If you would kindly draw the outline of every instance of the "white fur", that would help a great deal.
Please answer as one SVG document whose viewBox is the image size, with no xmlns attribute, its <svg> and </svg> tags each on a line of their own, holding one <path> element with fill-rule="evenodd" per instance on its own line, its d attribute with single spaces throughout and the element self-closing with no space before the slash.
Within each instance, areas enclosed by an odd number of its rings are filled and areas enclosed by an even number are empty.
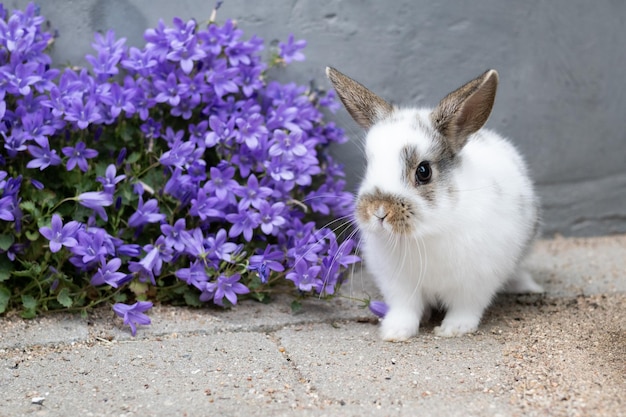
<svg viewBox="0 0 626 417">
<path fill-rule="evenodd" d="M 425 160 L 434 149 L 428 109 L 396 110 L 392 116 L 373 126 L 366 137 L 367 170 L 359 192 L 360 196 L 375 189 L 404 196 L 412 202 L 418 213 L 410 235 L 394 234 L 386 223 L 375 218 L 359 222 L 363 244 L 363 255 L 366 266 L 373 274 L 386 302 L 390 308 L 381 325 L 381 335 L 384 340 L 403 341 L 417 334 L 422 314 L 432 306 L 443 306 L 447 311 L 445 318 L 435 332 L 439 336 L 455 336 L 475 331 L 484 312 L 496 293 L 511 279 L 510 289 L 520 291 L 542 291 L 526 272 L 517 269 L 531 239 L 537 216 L 537 202 L 523 160 L 511 143 L 490 130 L 482 129 L 470 137 L 458 155 L 459 165 L 454 167 L 451 178 L 454 194 L 449 199 L 442 190 L 434 207 L 422 199 L 413 187 L 403 182 L 402 148 L 408 144 L 416 147 Z M 427 129 L 422 130 L 415 121 L 418 117 Z M 437 188 L 437 177 L 431 181 Z"/>
</svg>

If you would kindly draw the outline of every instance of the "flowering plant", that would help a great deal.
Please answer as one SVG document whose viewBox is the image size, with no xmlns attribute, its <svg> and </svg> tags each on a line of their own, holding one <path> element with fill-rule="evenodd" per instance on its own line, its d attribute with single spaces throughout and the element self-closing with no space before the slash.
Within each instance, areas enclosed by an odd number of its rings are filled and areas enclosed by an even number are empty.
<svg viewBox="0 0 626 417">
<path fill-rule="evenodd" d="M 349 235 L 342 241 L 332 228 L 316 226 L 320 222 L 349 215 L 353 197 L 344 191 L 343 170 L 328 154 L 329 144 L 345 142 L 344 133 L 331 122 L 325 122 L 321 108 L 336 109 L 333 95 L 298 85 L 266 81 L 267 66 L 260 57 L 264 42 L 255 36 L 245 41 L 232 20 L 219 25 L 211 21 L 206 26 L 176 18 L 170 27 L 160 21 L 156 28 L 146 30 L 144 48 L 129 47 L 111 31 L 95 35 L 94 54 L 85 56 L 90 68 L 53 69 L 46 49 L 54 42 L 34 4 L 8 15 L 0 3 L 0 133 L 3 143 L 0 153 L 0 313 L 12 307 L 21 309 L 23 317 L 33 317 L 40 311 L 63 308 L 82 310 L 108 302 L 135 334 L 135 324 L 149 324 L 149 318 L 143 314 L 154 300 L 198 306 L 207 301 L 222 306 L 234 305 L 243 296 L 265 301 L 280 283 L 288 283 L 299 294 L 333 295 L 347 266 L 359 260 L 352 253 L 354 242 Z M 301 50 L 306 43 L 290 37 L 269 60 L 277 66 L 304 59 Z"/>
</svg>

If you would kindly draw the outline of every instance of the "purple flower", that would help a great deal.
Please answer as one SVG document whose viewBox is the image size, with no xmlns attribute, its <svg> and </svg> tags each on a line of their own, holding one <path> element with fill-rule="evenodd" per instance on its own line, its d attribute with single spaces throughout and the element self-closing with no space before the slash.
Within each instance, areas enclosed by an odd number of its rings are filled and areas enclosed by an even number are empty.
<svg viewBox="0 0 626 417">
<path fill-rule="evenodd" d="M 332 239 L 328 251 L 328 256 L 332 258 L 334 262 L 335 262 L 344 267 L 359 262 L 360 258 L 352 253 L 355 243 L 354 241 L 350 239 L 346 240 L 339 245 L 338 246 L 333 232 Z"/>
<path fill-rule="evenodd" d="M 157 103 L 162 103 L 166 102 L 173 106 L 177 106 L 181 100 L 181 96 L 187 92 L 187 86 L 183 84 L 179 84 L 177 80 L 175 72 L 170 72 L 165 80 L 158 79 L 154 81 L 154 87 L 158 93 L 155 98 Z"/>
<path fill-rule="evenodd" d="M 181 232 L 181 238 L 185 245 L 185 252 L 193 257 L 205 259 L 207 256 L 207 252 L 204 245 L 204 236 L 202 230 L 196 227 L 191 233 L 185 231 Z"/>
<path fill-rule="evenodd" d="M 75 265 L 82 268 L 86 267 L 95 262 L 102 262 L 109 253 L 109 249 L 106 244 L 106 232 L 102 229 L 97 229 L 93 232 L 80 229 L 76 234 L 77 244 L 70 249 L 75 256 L 69 260 Z"/>
<path fill-rule="evenodd" d="M 188 158 L 193 154 L 196 148 L 195 143 L 188 141 L 183 141 L 179 139 L 172 143 L 169 150 L 163 153 L 159 160 L 161 164 L 168 166 L 172 166 L 176 167 L 181 168 L 188 162 Z"/>
<path fill-rule="evenodd" d="M 115 165 L 109 164 L 105 172 L 105 177 L 96 177 L 97 181 L 103 184 L 104 192 L 112 195 L 114 193 L 116 184 L 125 179 L 127 177 L 123 175 L 116 176 L 117 171 Z"/>
<path fill-rule="evenodd" d="M 105 263 L 103 258 L 101 260 L 101 265 L 90 281 L 92 285 L 96 286 L 104 284 L 108 284 L 112 287 L 117 288 L 121 282 L 126 278 L 127 274 L 117 272 L 121 265 L 121 258 L 114 258 L 109 261 Z"/>
<path fill-rule="evenodd" d="M 259 204 L 259 212 L 261 224 L 261 230 L 268 235 L 273 235 L 277 234 L 279 230 L 286 222 L 285 218 L 282 215 L 285 209 L 285 204 L 280 202 L 275 203 L 271 205 L 265 200 Z"/>
<path fill-rule="evenodd" d="M 44 237 L 50 241 L 49 245 L 50 251 L 54 253 L 59 251 L 62 246 L 70 248 L 76 246 L 78 242 L 75 237 L 76 234 L 82 225 L 75 221 L 71 221 L 64 225 L 63 225 L 61 217 L 57 214 L 53 214 L 51 222 L 51 227 L 42 227 L 38 230 Z"/>
<path fill-rule="evenodd" d="M 201 290 L 205 289 L 208 278 L 204 265 L 199 261 L 195 261 L 191 263 L 190 268 L 182 268 L 178 269 L 175 273 L 176 277 L 184 281 L 189 285 L 192 285 L 197 288 Z"/>
<path fill-rule="evenodd" d="M 238 76 L 239 72 L 239 68 L 227 68 L 226 60 L 222 59 L 216 59 L 213 63 L 212 67 L 207 71 L 207 80 L 213 88 L 216 94 L 220 98 L 229 93 L 237 93 L 239 90 L 238 82 L 239 82 Z"/>
<path fill-rule="evenodd" d="M 148 325 L 152 322 L 149 317 L 142 313 L 152 308 L 153 304 L 150 302 L 139 301 L 132 305 L 128 305 L 121 303 L 117 303 L 113 305 L 113 309 L 116 314 L 124 319 L 124 324 L 130 326 L 132 335 L 136 335 L 136 324 Z"/>
<path fill-rule="evenodd" d="M 238 213 L 226 214 L 226 220 L 232 223 L 232 225 L 229 231 L 229 237 L 236 237 L 243 234 L 244 238 L 248 242 L 252 240 L 253 231 L 261 222 L 261 218 L 259 213 L 250 209 L 245 210 L 239 209 Z"/>
<path fill-rule="evenodd" d="M 206 291 L 213 294 L 213 301 L 218 305 L 223 306 L 223 299 L 225 298 L 233 305 L 237 305 L 237 295 L 246 294 L 251 291 L 243 284 L 238 281 L 242 278 L 239 274 L 234 274 L 229 277 L 222 275 L 218 277 L 217 282 L 210 282 L 206 284 Z"/>
<path fill-rule="evenodd" d="M 112 195 L 108 193 L 104 192 L 85 192 L 76 197 L 77 201 L 82 205 L 93 210 L 97 214 L 105 221 L 107 221 L 108 217 L 103 207 L 106 207 L 112 205 L 113 201 Z"/>
<path fill-rule="evenodd" d="M 389 309 L 388 305 L 382 301 L 372 300 L 370 300 L 368 304 L 370 311 L 378 317 L 383 319 L 386 315 Z"/>
<path fill-rule="evenodd" d="M 82 172 L 87 172 L 88 168 L 88 164 L 87 159 L 95 158 L 98 154 L 96 150 L 87 148 L 85 142 L 79 141 L 75 147 L 66 147 L 62 148 L 63 154 L 69 158 L 67 162 L 67 170 L 69 171 L 73 170 L 77 165 Z"/>
<path fill-rule="evenodd" d="M 137 275 L 140 281 L 144 282 L 148 280 L 154 285 L 156 286 L 155 275 L 159 275 L 162 264 L 162 260 L 159 255 L 159 248 L 154 247 L 146 254 L 147 255 L 138 262 L 133 261 L 129 262 L 129 270 Z"/>
<path fill-rule="evenodd" d="M 193 216 L 198 216 L 203 221 L 209 218 L 223 218 L 225 213 L 221 210 L 222 206 L 220 200 L 216 197 L 208 197 L 206 191 L 202 188 L 198 190 L 197 197 L 192 199 L 189 213 Z"/>
<path fill-rule="evenodd" d="M 167 59 L 180 62 L 181 68 L 185 74 L 189 74 L 193 70 L 194 62 L 202 59 L 207 55 L 197 44 L 197 39 L 194 37 L 190 37 L 187 42 L 174 41 L 169 44 L 173 50 L 166 55 Z M 187 24 L 195 29 L 195 22 L 190 20 Z"/>
<path fill-rule="evenodd" d="M 65 113 L 65 120 L 76 123 L 77 126 L 81 129 L 86 129 L 89 124 L 100 122 L 102 118 L 98 110 L 95 100 L 89 100 L 85 104 L 82 98 L 75 97 L 69 101 Z"/>
<path fill-rule="evenodd" d="M 301 291 L 307 292 L 318 286 L 322 283 L 318 276 L 322 267 L 315 265 L 309 267 L 306 262 L 302 259 L 296 263 L 294 270 L 293 270 L 287 274 L 286 279 L 293 281 L 297 288 Z"/>
<path fill-rule="evenodd" d="M 177 220 L 173 226 L 166 224 L 161 224 L 160 228 L 162 233 L 165 238 L 165 244 L 173 248 L 178 252 L 182 252 L 185 248 L 185 244 L 182 238 L 182 232 L 184 232 L 186 228 L 186 222 L 184 218 L 182 218 Z"/>
<path fill-rule="evenodd" d="M 262 282 L 266 283 L 269 276 L 269 271 L 274 271 L 281 272 L 285 269 L 282 263 L 285 259 L 284 253 L 271 245 L 266 245 L 263 253 L 256 255 L 250 256 L 250 265 L 248 269 L 257 271 Z"/>
<path fill-rule="evenodd" d="M 210 131 L 206 133 L 205 140 L 205 147 L 210 148 L 215 146 L 219 143 L 227 144 L 234 135 L 235 123 L 235 119 L 231 118 L 225 121 L 219 117 L 212 114 L 209 118 L 209 125 L 211 129 Z"/>
<path fill-rule="evenodd" d="M 164 262 L 170 262 L 172 259 L 172 250 L 164 244 L 164 237 L 160 236 L 157 240 L 154 245 L 150 244 L 144 246 L 143 249 L 148 253 L 140 262 L 146 269 L 150 269 L 156 277 L 161 274 L 162 267 Z"/>
<path fill-rule="evenodd" d="M 272 189 L 265 186 L 260 186 L 257 177 L 253 174 L 248 177 L 248 178 L 246 187 L 237 187 L 233 192 L 241 198 L 237 206 L 241 209 L 246 209 L 252 206 L 258 209 L 263 201 L 265 201 L 272 193 Z"/>
<path fill-rule="evenodd" d="M 248 116 L 237 118 L 235 122 L 238 128 L 236 132 L 236 137 L 238 142 L 243 142 L 251 149 L 256 149 L 259 145 L 262 139 L 267 136 L 268 132 L 267 128 L 265 126 L 265 119 L 259 114 L 253 114 Z"/>
<path fill-rule="evenodd" d="M 280 50 L 279 55 L 285 62 L 289 64 L 293 61 L 304 61 L 305 57 L 300 50 L 306 47 L 307 43 L 305 40 L 294 41 L 294 37 L 292 33 L 288 38 L 287 43 L 280 42 L 279 45 Z"/>
<path fill-rule="evenodd" d="M 235 168 L 231 166 L 225 166 L 220 167 L 210 167 L 210 175 L 211 179 L 205 184 L 204 188 L 207 193 L 214 193 L 219 200 L 226 200 L 232 197 L 232 192 L 239 187 L 238 182 L 233 179 L 235 172 Z"/>
<path fill-rule="evenodd" d="M 40 168 L 38 169 L 43 170 L 51 165 L 55 166 L 61 164 L 61 158 L 57 155 L 56 150 L 50 150 L 48 140 L 49 139 L 45 138 L 45 142 L 41 146 L 29 145 L 28 150 L 34 158 L 26 164 L 26 168 Z"/>
<path fill-rule="evenodd" d="M 118 117 L 121 113 L 123 109 L 128 117 L 135 113 L 136 108 L 133 102 L 137 93 L 136 89 L 123 87 L 116 83 L 111 83 L 108 93 L 100 95 L 100 100 L 105 104 L 109 106 L 110 115 L 114 118 Z"/>
<path fill-rule="evenodd" d="M 156 199 L 150 199 L 144 204 L 142 197 L 140 195 L 138 204 L 137 211 L 131 215 L 128 221 L 128 226 L 135 228 L 144 225 L 148 223 L 157 223 L 165 220 L 166 216 L 158 212 L 158 203 Z"/>
<path fill-rule="evenodd" d="M 225 229 L 221 229 L 216 233 L 215 237 L 210 236 L 205 239 L 205 246 L 208 254 L 217 258 L 218 259 L 230 262 L 232 257 L 230 255 L 238 249 L 238 245 L 231 242 L 227 242 L 227 235 Z"/>
<path fill-rule="evenodd" d="M 269 151 L 269 156 L 281 156 L 283 155 L 289 159 L 295 159 L 293 158 L 304 156 L 308 151 L 307 147 L 302 142 L 302 132 L 297 131 L 287 134 L 282 130 L 275 130 Z"/>
</svg>

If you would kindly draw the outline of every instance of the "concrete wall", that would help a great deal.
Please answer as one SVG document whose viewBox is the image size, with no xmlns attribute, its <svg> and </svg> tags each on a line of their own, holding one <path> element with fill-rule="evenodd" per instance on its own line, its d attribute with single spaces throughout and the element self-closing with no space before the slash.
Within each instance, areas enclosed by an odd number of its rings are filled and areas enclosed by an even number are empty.
<svg viewBox="0 0 626 417">
<path fill-rule="evenodd" d="M 488 68 L 499 69 L 501 80 L 496 105 L 488 126 L 511 138 L 526 156 L 543 201 L 545 234 L 585 235 L 626 232 L 626 84 L 624 74 L 626 66 L 626 2 L 613 0 L 535 0 L 519 1 L 487 0 L 464 2 L 421 0 L 388 1 L 364 0 L 274 0 L 268 1 L 226 0 L 218 14 L 218 21 L 234 17 L 248 37 L 256 34 L 268 41 L 286 38 L 290 32 L 308 41 L 306 62 L 293 64 L 285 73 L 275 72 L 272 76 L 302 82 L 316 81 L 328 87 L 323 70 L 326 65 L 333 65 L 391 101 L 404 104 L 434 105 L 445 94 Z M 162 18 L 168 23 L 175 16 L 203 21 L 209 16 L 214 4 L 211 0 L 40 0 L 41 11 L 61 33 L 54 50 L 54 61 L 80 63 L 90 48 L 93 32 L 112 28 L 132 45 L 142 45 L 142 32 Z M 356 187 L 363 166 L 357 144 L 337 150 L 346 163 L 352 187 Z M 343 111 L 334 116 L 355 141 L 363 134 Z M 5 1 L 5 7 L 22 7 L 26 0 Z"/>
</svg>

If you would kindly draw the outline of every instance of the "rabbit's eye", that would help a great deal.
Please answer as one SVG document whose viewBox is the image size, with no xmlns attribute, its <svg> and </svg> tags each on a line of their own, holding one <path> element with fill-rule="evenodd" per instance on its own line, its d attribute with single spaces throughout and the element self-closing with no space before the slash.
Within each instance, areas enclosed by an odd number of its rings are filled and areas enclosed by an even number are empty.
<svg viewBox="0 0 626 417">
<path fill-rule="evenodd" d="M 428 183 L 431 179 L 432 175 L 432 170 L 428 161 L 423 161 L 418 165 L 415 176 L 418 184 L 421 185 Z"/>
</svg>

